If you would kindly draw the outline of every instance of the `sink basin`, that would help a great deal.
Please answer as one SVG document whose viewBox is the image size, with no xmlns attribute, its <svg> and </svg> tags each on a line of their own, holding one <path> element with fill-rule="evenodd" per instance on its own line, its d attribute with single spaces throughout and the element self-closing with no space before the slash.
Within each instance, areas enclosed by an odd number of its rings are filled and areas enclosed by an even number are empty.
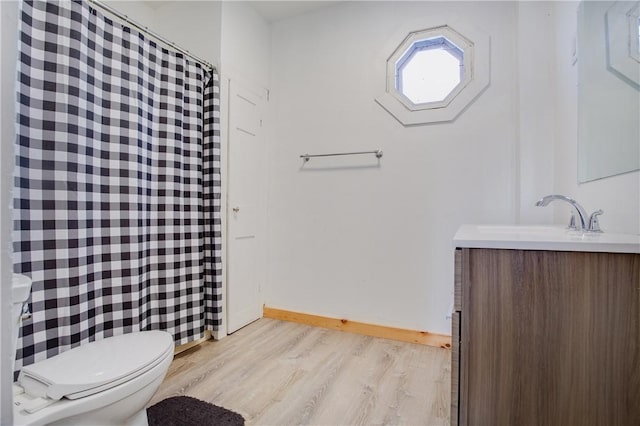
<svg viewBox="0 0 640 426">
<path fill-rule="evenodd" d="M 462 225 L 454 236 L 454 246 L 461 248 L 488 248 L 534 250 L 567 251 L 640 253 L 640 235 L 607 233 L 584 233 L 569 230 L 561 226 L 515 225 Z"/>
<path fill-rule="evenodd" d="M 569 230 L 556 226 L 528 225 L 476 225 L 477 231 L 481 233 L 498 234 L 512 234 L 516 233 L 523 234 L 562 234 L 566 232 L 570 232 Z"/>
</svg>

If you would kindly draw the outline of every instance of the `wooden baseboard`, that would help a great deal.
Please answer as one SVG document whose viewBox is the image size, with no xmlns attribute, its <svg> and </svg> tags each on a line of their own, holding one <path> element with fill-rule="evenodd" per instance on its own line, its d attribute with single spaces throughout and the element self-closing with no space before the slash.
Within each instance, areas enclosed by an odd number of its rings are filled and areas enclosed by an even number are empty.
<svg viewBox="0 0 640 426">
<path fill-rule="evenodd" d="M 212 335 L 210 330 L 205 330 L 204 335 L 205 336 L 201 338 L 194 341 L 189 342 L 182 345 L 176 346 L 174 350 L 174 355 L 176 355 L 187 350 L 192 348 L 210 339 L 211 339 Z"/>
<path fill-rule="evenodd" d="M 422 331 L 404 329 L 351 321 L 347 319 L 339 319 L 320 316 L 283 310 L 264 306 L 263 309 L 263 316 L 269 318 L 305 324 L 308 325 L 364 335 L 420 344 L 439 347 L 447 349 L 451 349 L 451 336 Z"/>
</svg>

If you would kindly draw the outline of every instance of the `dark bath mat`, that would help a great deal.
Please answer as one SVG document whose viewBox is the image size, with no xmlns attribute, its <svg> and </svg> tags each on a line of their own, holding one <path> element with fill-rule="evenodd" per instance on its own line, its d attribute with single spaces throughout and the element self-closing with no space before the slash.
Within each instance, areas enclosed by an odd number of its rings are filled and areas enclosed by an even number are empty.
<svg viewBox="0 0 640 426">
<path fill-rule="evenodd" d="M 191 397 L 183 396 L 173 397 L 161 401 L 147 409 L 147 414 L 149 426 L 243 426 L 245 422 L 244 418 L 239 414 L 221 407 Z"/>
</svg>

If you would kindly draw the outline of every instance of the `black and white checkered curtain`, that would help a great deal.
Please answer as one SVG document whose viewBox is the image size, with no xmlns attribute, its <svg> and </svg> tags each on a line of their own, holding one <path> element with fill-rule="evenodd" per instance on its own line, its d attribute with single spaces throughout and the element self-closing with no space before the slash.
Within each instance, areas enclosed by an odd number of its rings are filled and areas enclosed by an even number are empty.
<svg viewBox="0 0 640 426">
<path fill-rule="evenodd" d="M 17 369 L 94 339 L 140 330 L 161 329 L 172 333 L 178 345 L 201 337 L 206 329 L 215 330 L 221 321 L 221 262 L 219 92 L 217 74 L 180 54 L 163 49 L 138 32 L 114 22 L 80 1 L 23 1 L 21 7 L 18 85 L 18 126 L 14 199 L 14 271 L 30 276 L 34 282 L 30 302 L 32 317 L 24 322 L 19 343 Z"/>
</svg>

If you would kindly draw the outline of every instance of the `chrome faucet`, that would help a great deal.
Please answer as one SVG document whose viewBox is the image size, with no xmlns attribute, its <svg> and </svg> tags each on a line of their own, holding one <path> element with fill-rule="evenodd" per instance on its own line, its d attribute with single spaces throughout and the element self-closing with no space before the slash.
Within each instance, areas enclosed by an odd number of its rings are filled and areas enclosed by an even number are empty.
<svg viewBox="0 0 640 426">
<path fill-rule="evenodd" d="M 568 228 L 574 230 L 585 232 L 602 232 L 599 227 L 597 216 L 598 216 L 604 213 L 602 210 L 598 210 L 589 217 L 585 209 L 573 199 L 563 195 L 554 194 L 552 195 L 548 195 L 537 201 L 535 205 L 538 206 L 547 206 L 551 201 L 558 200 L 564 201 L 568 203 L 573 207 L 574 211 L 572 214 Z M 580 222 L 576 224 L 576 216 Z"/>
</svg>

